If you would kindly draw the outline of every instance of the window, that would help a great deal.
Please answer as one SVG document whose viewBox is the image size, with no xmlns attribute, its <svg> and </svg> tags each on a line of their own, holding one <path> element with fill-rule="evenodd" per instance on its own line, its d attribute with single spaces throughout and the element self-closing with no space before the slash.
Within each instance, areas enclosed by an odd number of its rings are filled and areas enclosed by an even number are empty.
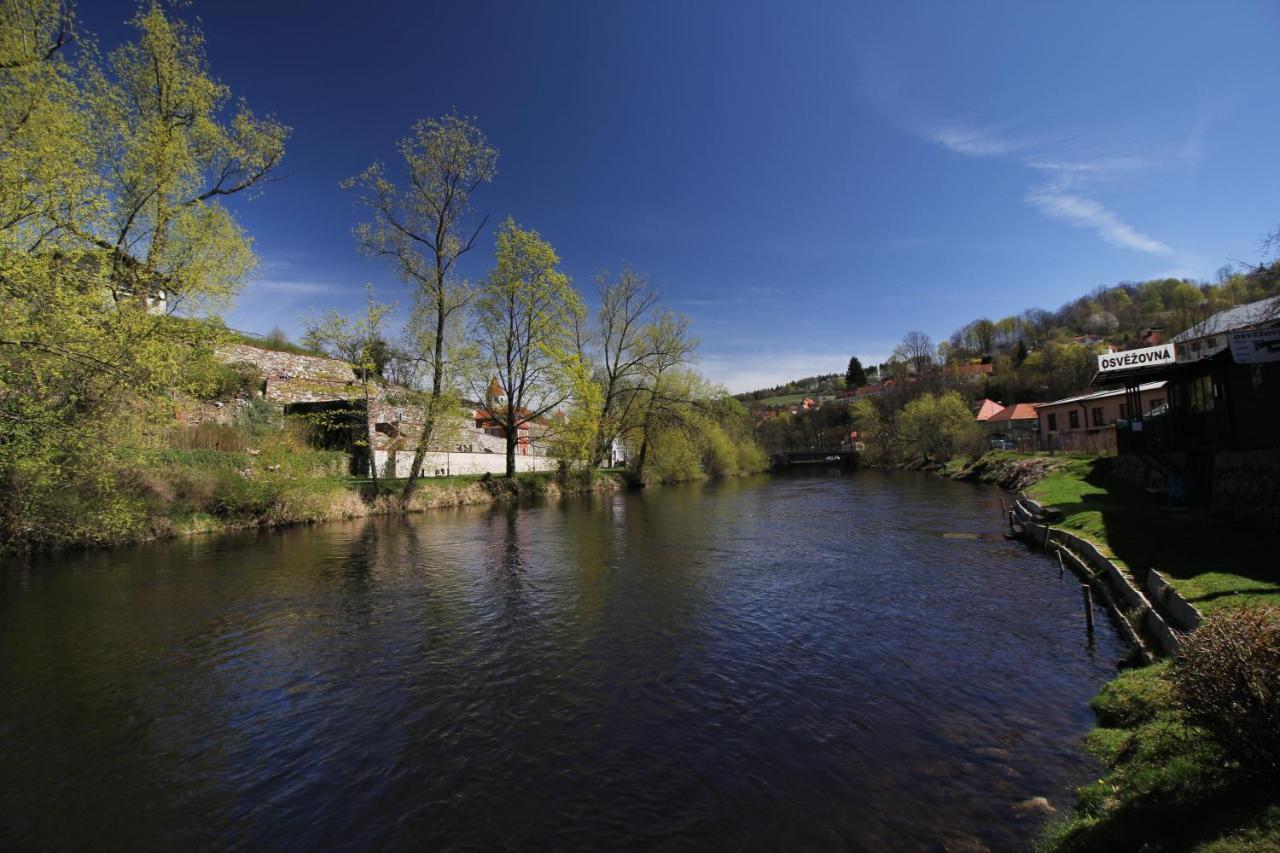
<svg viewBox="0 0 1280 853">
<path fill-rule="evenodd" d="M 1120 420 L 1127 420 L 1127 404 L 1121 402 L 1119 409 L 1119 416 Z"/>
<path fill-rule="evenodd" d="M 1101 407 L 1094 407 L 1092 410 L 1092 425 L 1095 427 L 1100 427 L 1104 426 L 1104 409 Z"/>
<path fill-rule="evenodd" d="M 1068 412 L 1069 424 L 1070 429 L 1078 429 L 1080 425 L 1079 412 L 1073 409 Z"/>
<path fill-rule="evenodd" d="M 1154 398 L 1150 400 L 1149 411 L 1154 411 L 1158 408 L 1163 407 L 1165 402 L 1163 398 Z"/>
<path fill-rule="evenodd" d="M 1057 416 L 1055 412 L 1048 414 L 1048 431 L 1052 432 L 1058 430 Z"/>
<path fill-rule="evenodd" d="M 1193 412 L 1208 412 L 1214 410 L 1215 404 L 1212 381 L 1208 376 L 1200 376 L 1191 381 L 1186 387 L 1188 406 Z"/>
</svg>

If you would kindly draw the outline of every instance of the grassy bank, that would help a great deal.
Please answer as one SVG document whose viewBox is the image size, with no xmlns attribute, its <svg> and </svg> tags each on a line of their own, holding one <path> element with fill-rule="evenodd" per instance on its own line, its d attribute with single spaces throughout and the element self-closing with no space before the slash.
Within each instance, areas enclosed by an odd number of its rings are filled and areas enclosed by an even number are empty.
<svg viewBox="0 0 1280 853">
<path fill-rule="evenodd" d="M 71 531 L 53 544 L 76 546 L 99 546 L 254 527 L 277 527 L 400 512 L 403 480 L 382 480 L 375 486 L 370 480 L 348 476 L 346 454 L 326 451 L 232 452 L 205 450 L 136 451 L 120 462 L 119 523 L 110 528 L 98 528 L 76 535 Z M 419 512 L 435 508 L 477 505 L 600 491 L 616 491 L 627 485 L 622 473 L 614 471 L 584 471 L 562 479 L 551 473 L 521 473 L 514 478 L 465 476 L 421 479 L 407 512 Z"/>
<path fill-rule="evenodd" d="M 1048 828 L 1040 846 L 1047 851 L 1143 850 L 1280 851 L 1280 803 L 1274 779 L 1244 769 L 1205 729 L 1194 724 L 1176 690 L 1173 663 L 1168 661 L 1123 673 L 1105 686 L 1092 703 L 1098 721 L 1085 745 L 1110 768 L 1102 778 L 1079 789 L 1076 811 Z M 1114 462 L 1106 457 L 1049 457 L 995 451 L 978 458 L 953 460 L 942 473 L 958 478 L 979 480 L 1026 492 L 1035 501 L 1062 514 L 1058 525 L 1096 543 L 1112 560 L 1140 578 L 1150 567 L 1160 570 L 1185 597 L 1205 614 L 1230 613 L 1233 606 L 1280 601 L 1280 567 L 1270 533 L 1258 522 L 1168 507 L 1164 496 L 1146 492 L 1117 476 Z"/>
<path fill-rule="evenodd" d="M 1111 768 L 1102 778 L 1079 789 L 1077 807 L 1070 816 L 1050 826 L 1040 844 L 1042 850 L 1069 853 L 1100 851 L 1211 851 L 1249 853 L 1280 850 L 1280 807 L 1273 781 L 1242 772 L 1205 731 L 1190 723 L 1175 697 L 1168 661 L 1125 673 L 1106 685 L 1092 703 L 1098 723 L 1086 740 L 1086 747 Z"/>
<path fill-rule="evenodd" d="M 1060 525 L 1104 547 L 1104 552 L 1141 578 L 1149 568 L 1159 569 L 1188 601 L 1204 612 L 1227 606 L 1262 600 L 1280 604 L 1280 561 L 1276 557 L 1274 534 L 1257 521 L 1233 516 L 1216 516 L 1201 510 L 1169 508 L 1163 495 L 1151 494 L 1115 478 L 1110 471 L 1110 459 L 1066 459 L 1026 491 L 1037 502 L 1063 512 Z"/>
</svg>

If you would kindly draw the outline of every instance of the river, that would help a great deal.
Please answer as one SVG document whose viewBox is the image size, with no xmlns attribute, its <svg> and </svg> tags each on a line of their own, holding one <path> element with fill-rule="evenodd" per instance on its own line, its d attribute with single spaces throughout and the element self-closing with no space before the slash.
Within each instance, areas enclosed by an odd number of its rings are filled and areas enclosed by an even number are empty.
<svg viewBox="0 0 1280 853">
<path fill-rule="evenodd" d="M 1045 818 L 1017 804 L 1045 796 L 1059 812 L 1072 806 L 1071 789 L 1099 773 L 1080 745 L 1092 719 L 1087 703 L 1124 651 L 1100 611 L 1096 644 L 1086 644 L 1079 584 L 1043 557 L 1001 538 L 997 490 L 918 474 L 821 471 L 507 507 L 442 510 L 416 516 L 199 538 L 10 563 L 0 573 L 0 846 L 47 849 L 185 849 L 658 850 L 1025 849 Z"/>
</svg>

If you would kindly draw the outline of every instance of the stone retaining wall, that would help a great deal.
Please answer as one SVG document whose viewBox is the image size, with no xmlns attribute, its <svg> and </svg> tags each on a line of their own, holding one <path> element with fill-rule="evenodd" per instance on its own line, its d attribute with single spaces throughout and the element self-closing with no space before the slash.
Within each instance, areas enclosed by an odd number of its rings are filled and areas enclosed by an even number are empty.
<svg viewBox="0 0 1280 853">
<path fill-rule="evenodd" d="M 1128 573 L 1119 567 L 1093 543 L 1065 530 L 1032 520 L 1042 514 L 1043 508 L 1025 496 L 1019 496 L 1013 511 L 1023 528 L 1023 538 L 1050 551 L 1056 544 L 1066 549 L 1090 578 L 1104 583 L 1110 593 L 1118 596 L 1128 610 L 1139 620 L 1146 635 L 1154 639 L 1165 654 L 1174 654 L 1182 642 L 1182 634 L 1192 630 L 1199 625 L 1201 617 L 1199 612 L 1177 592 L 1159 572 L 1152 570 L 1148 573 L 1144 591 Z"/>
<path fill-rule="evenodd" d="M 265 349 L 244 344 L 227 344 L 216 348 L 216 357 L 225 363 L 245 362 L 253 364 L 262 370 L 265 378 L 295 378 L 329 380 L 343 382 L 354 382 L 356 378 L 350 364 L 341 360 Z"/>
<path fill-rule="evenodd" d="M 422 471 L 422 476 L 471 475 L 489 473 L 497 476 L 505 474 L 506 468 L 505 454 L 496 453 L 446 452 L 433 451 L 425 454 Z M 401 451 L 396 453 L 394 475 L 388 465 L 389 451 L 377 450 L 374 455 L 380 472 L 383 476 L 408 477 L 413 457 L 413 451 Z M 551 457 L 516 454 L 516 472 L 543 472 L 556 470 L 557 461 Z"/>
<path fill-rule="evenodd" d="M 1273 522 L 1280 521 L 1280 451 L 1221 451 L 1214 454 L 1214 485 L 1210 503 L 1211 510 L 1257 516 Z"/>
</svg>

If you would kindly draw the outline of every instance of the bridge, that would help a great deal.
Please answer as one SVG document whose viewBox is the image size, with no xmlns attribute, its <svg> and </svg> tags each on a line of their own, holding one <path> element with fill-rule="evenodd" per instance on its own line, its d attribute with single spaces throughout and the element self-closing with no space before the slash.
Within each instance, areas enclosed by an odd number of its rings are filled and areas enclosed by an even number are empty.
<svg viewBox="0 0 1280 853">
<path fill-rule="evenodd" d="M 857 467 L 859 453 L 855 450 L 811 450 L 809 451 L 791 451 L 773 456 L 773 467 L 789 467 L 793 465 L 825 465 L 845 467 Z"/>
</svg>

